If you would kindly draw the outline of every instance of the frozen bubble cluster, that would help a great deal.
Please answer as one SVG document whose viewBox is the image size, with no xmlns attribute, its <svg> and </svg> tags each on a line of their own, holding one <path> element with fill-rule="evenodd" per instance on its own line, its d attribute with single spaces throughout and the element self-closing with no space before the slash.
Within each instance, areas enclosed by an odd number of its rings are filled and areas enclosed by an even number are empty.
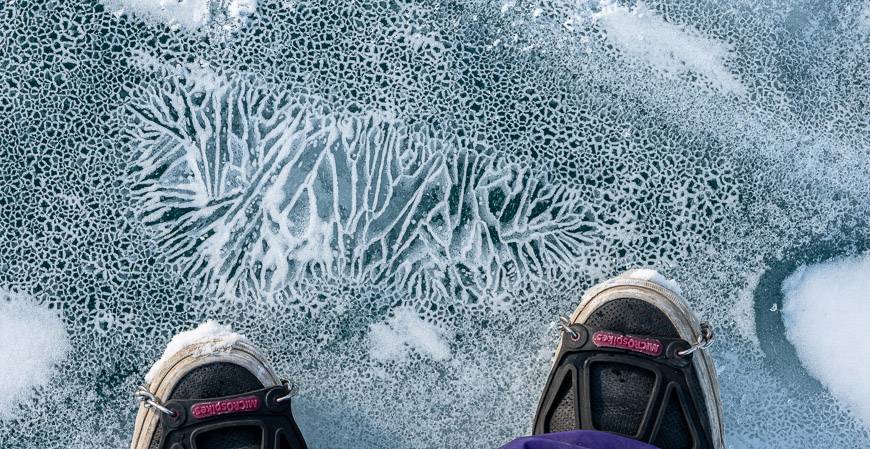
<svg viewBox="0 0 870 449">
<path fill-rule="evenodd" d="M 27 314 L 0 304 L 0 323 L 17 319 L 51 331 L 24 345 L 36 362 L 26 384 L 3 384 L 16 399 L 0 419 L 0 446 L 18 448 L 122 447 L 131 433 L 134 407 L 131 393 L 174 335 L 213 318 L 261 345 L 282 374 L 301 386 L 297 415 L 312 447 L 493 447 L 527 431 L 555 343 L 556 316 L 570 312 L 590 284 L 631 267 L 655 267 L 676 280 L 696 311 L 717 326 L 716 358 L 732 448 L 858 448 L 870 445 L 866 423 L 852 412 L 868 404 L 847 402 L 806 357 L 776 358 L 790 347 L 780 311 L 781 282 L 798 264 L 856 255 L 870 247 L 870 112 L 870 7 L 865 1 L 497 1 L 115 0 L 78 2 L 15 0 L 0 4 L 0 289 L 26 297 Z"/>
</svg>

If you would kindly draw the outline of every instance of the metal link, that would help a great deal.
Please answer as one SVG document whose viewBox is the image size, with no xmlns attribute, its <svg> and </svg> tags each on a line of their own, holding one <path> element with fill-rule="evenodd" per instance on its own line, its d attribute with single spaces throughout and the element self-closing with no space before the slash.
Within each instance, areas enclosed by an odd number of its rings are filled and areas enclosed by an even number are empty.
<svg viewBox="0 0 870 449">
<path fill-rule="evenodd" d="M 570 333 L 572 338 L 576 341 L 579 337 L 579 334 L 571 327 L 571 323 L 569 318 L 564 316 L 560 316 L 559 319 L 559 325 L 558 325 L 562 332 L 566 332 Z"/>
<path fill-rule="evenodd" d="M 295 384 L 291 384 L 286 380 L 282 380 L 282 382 L 287 389 L 288 389 L 288 393 L 285 395 L 275 399 L 275 401 L 279 403 L 290 399 L 298 394 L 299 389 Z"/>
<path fill-rule="evenodd" d="M 701 331 L 696 343 L 690 346 L 688 349 L 678 352 L 677 355 L 684 356 L 691 354 L 700 349 L 705 350 L 711 346 L 715 340 L 715 338 L 712 327 L 708 322 L 705 321 L 700 323 Z"/>
<path fill-rule="evenodd" d="M 134 398 L 145 407 L 150 409 L 154 409 L 167 416 L 173 417 L 177 416 L 177 413 L 169 409 L 162 404 L 159 399 L 144 386 L 139 386 L 134 393 Z M 275 399 L 276 402 L 283 402 L 290 399 L 298 394 L 299 388 L 294 384 L 289 384 L 286 380 L 282 380 L 284 385 L 288 390 L 288 394 Z"/>
<path fill-rule="evenodd" d="M 159 399 L 144 386 L 139 386 L 134 394 L 135 399 L 147 408 L 152 408 L 168 416 L 173 417 L 177 416 L 177 413 L 167 408 L 160 403 Z"/>
</svg>

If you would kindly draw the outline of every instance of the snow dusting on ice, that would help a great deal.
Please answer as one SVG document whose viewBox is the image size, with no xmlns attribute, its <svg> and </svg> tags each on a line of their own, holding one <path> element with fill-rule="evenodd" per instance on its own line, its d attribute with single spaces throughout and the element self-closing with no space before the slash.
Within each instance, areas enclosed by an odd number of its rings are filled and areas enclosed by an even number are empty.
<svg viewBox="0 0 870 449">
<path fill-rule="evenodd" d="M 46 308 L 36 303 L 26 295 L 0 290 L 0 420 L 16 416 L 16 405 L 30 397 L 34 389 L 46 383 L 53 375 L 55 366 L 64 360 L 69 349 L 68 336 L 63 322 L 57 311 Z"/>
<path fill-rule="evenodd" d="M 788 339 L 793 344 L 802 363 L 807 370 L 827 387 L 830 392 L 862 418 L 866 426 L 870 429 L 870 362 L 870 346 L 865 343 L 870 322 L 870 253 L 859 256 L 839 259 L 801 267 L 785 280 L 782 286 L 784 303 L 781 309 Z"/>
<path fill-rule="evenodd" d="M 737 291 L 737 300 L 732 308 L 731 315 L 734 321 L 735 327 L 742 337 L 748 340 L 756 347 L 760 345 L 757 334 L 756 327 L 754 307 L 754 293 L 763 274 L 763 271 L 747 274 L 744 286 Z"/>
<path fill-rule="evenodd" d="M 370 325 L 369 333 L 370 347 L 370 355 L 373 359 L 398 361 L 405 360 L 410 350 L 437 360 L 447 360 L 450 356 L 450 350 L 444 335 L 444 331 L 433 324 L 422 320 L 412 309 L 402 308 L 394 311 L 393 316 L 384 323 L 378 323 Z"/>
<path fill-rule="evenodd" d="M 746 89 L 728 69 L 725 64 L 729 57 L 729 45 L 704 36 L 691 28 L 667 22 L 660 17 L 642 1 L 638 1 L 632 8 L 609 0 L 603 0 L 601 4 L 601 11 L 592 16 L 598 22 L 615 45 L 629 56 L 640 59 L 657 68 L 672 74 L 684 74 L 691 71 L 701 74 L 721 90 L 737 94 L 744 94 Z"/>
<path fill-rule="evenodd" d="M 174 27 L 180 27 L 192 31 L 198 30 L 214 23 L 222 23 L 225 28 L 237 27 L 256 12 L 257 0 L 103 0 L 108 6 L 113 7 L 118 14 L 131 14 L 137 17 L 158 21 Z"/>
<path fill-rule="evenodd" d="M 870 33 L 870 1 L 865 0 L 863 6 L 860 10 L 858 14 L 858 23 L 865 33 Z"/>
</svg>

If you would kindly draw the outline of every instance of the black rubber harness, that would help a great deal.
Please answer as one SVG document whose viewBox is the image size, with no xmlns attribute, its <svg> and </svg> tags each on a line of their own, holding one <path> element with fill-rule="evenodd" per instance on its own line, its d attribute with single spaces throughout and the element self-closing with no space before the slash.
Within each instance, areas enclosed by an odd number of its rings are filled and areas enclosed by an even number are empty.
<svg viewBox="0 0 870 449">
<path fill-rule="evenodd" d="M 560 349 L 556 357 L 555 369 L 551 371 L 544 391 L 539 402 L 533 430 L 536 435 L 550 432 L 548 412 L 558 405 L 560 387 L 564 384 L 566 376 L 571 376 L 575 392 L 580 392 L 580 399 L 574 406 L 576 429 L 597 430 L 593 425 L 592 408 L 590 401 L 590 366 L 600 363 L 619 364 L 642 368 L 652 373 L 655 377 L 653 389 L 637 433 L 628 437 L 651 443 L 656 439 L 670 397 L 677 397 L 691 434 L 692 449 L 713 449 L 705 400 L 697 375 L 691 362 L 693 354 L 678 355 L 692 346 L 681 339 L 625 335 L 588 328 L 581 324 L 570 324 L 571 332 L 562 332 Z M 626 349 L 629 338 L 633 343 L 654 341 L 660 343 L 660 352 L 656 355 L 645 346 L 638 349 Z M 602 343 L 604 336 L 622 336 L 622 347 L 596 344 L 595 333 L 599 333 L 598 343 Z"/>
<path fill-rule="evenodd" d="M 197 447 L 197 438 L 204 433 L 219 429 L 235 427 L 256 427 L 262 430 L 261 449 L 307 449 L 301 433 L 292 415 L 291 400 L 287 396 L 290 391 L 286 385 L 272 387 L 226 397 L 190 400 L 170 400 L 163 405 L 173 412 L 173 416 L 161 415 L 162 439 L 159 447 L 166 449 L 204 449 Z M 278 398 L 287 397 L 279 402 Z"/>
</svg>

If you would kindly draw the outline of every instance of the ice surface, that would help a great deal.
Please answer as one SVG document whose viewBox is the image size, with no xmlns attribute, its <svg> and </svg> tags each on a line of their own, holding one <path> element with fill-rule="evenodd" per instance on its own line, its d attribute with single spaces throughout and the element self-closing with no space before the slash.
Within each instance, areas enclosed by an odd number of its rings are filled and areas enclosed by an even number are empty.
<svg viewBox="0 0 870 449">
<path fill-rule="evenodd" d="M 220 324 L 213 320 L 207 320 L 192 330 L 181 332 L 173 336 L 167 345 L 163 354 L 145 375 L 145 381 L 149 383 L 153 381 L 165 364 L 176 354 L 187 346 L 202 343 L 191 355 L 196 358 L 228 350 L 237 342 L 245 340 L 244 336 L 234 332 L 231 327 Z"/>
<path fill-rule="evenodd" d="M 17 448 L 124 447 L 135 413 L 130 395 L 173 335 L 214 318 L 261 345 L 280 374 L 301 386 L 299 418 L 312 448 L 492 447 L 527 431 L 555 344 L 555 319 L 573 310 L 587 286 L 632 267 L 655 267 L 676 278 L 693 309 L 717 328 L 716 358 L 730 448 L 867 448 L 870 444 L 864 424 L 827 392 L 796 387 L 791 378 L 806 375 L 797 359 L 780 368 L 766 352 L 774 299 L 764 296 L 767 276 L 783 263 L 812 259 L 814 243 L 829 242 L 845 257 L 870 248 L 870 130 L 866 1 L 590 1 L 305 1 L 209 2 L 207 15 L 193 0 L 170 4 L 15 0 L 0 7 L 0 284 L 57 313 L 70 339 L 65 361 L 0 424 L 0 441 Z"/>
<path fill-rule="evenodd" d="M 0 420 L 12 418 L 19 414 L 16 406 L 21 402 L 27 401 L 32 395 L 35 388 L 46 384 L 53 373 L 56 365 L 64 360 L 69 350 L 69 343 L 65 327 L 57 312 L 40 305 L 25 295 L 0 289 L 0 369 Z"/>
<path fill-rule="evenodd" d="M 870 385 L 866 382 L 870 375 L 870 347 L 863 343 L 870 317 L 870 253 L 855 257 L 839 259 L 801 267 L 785 280 L 782 286 L 784 301 L 781 309 L 788 339 L 793 344 L 802 363 L 811 374 L 818 379 L 841 401 L 849 406 L 864 422 L 870 429 Z"/>
</svg>

